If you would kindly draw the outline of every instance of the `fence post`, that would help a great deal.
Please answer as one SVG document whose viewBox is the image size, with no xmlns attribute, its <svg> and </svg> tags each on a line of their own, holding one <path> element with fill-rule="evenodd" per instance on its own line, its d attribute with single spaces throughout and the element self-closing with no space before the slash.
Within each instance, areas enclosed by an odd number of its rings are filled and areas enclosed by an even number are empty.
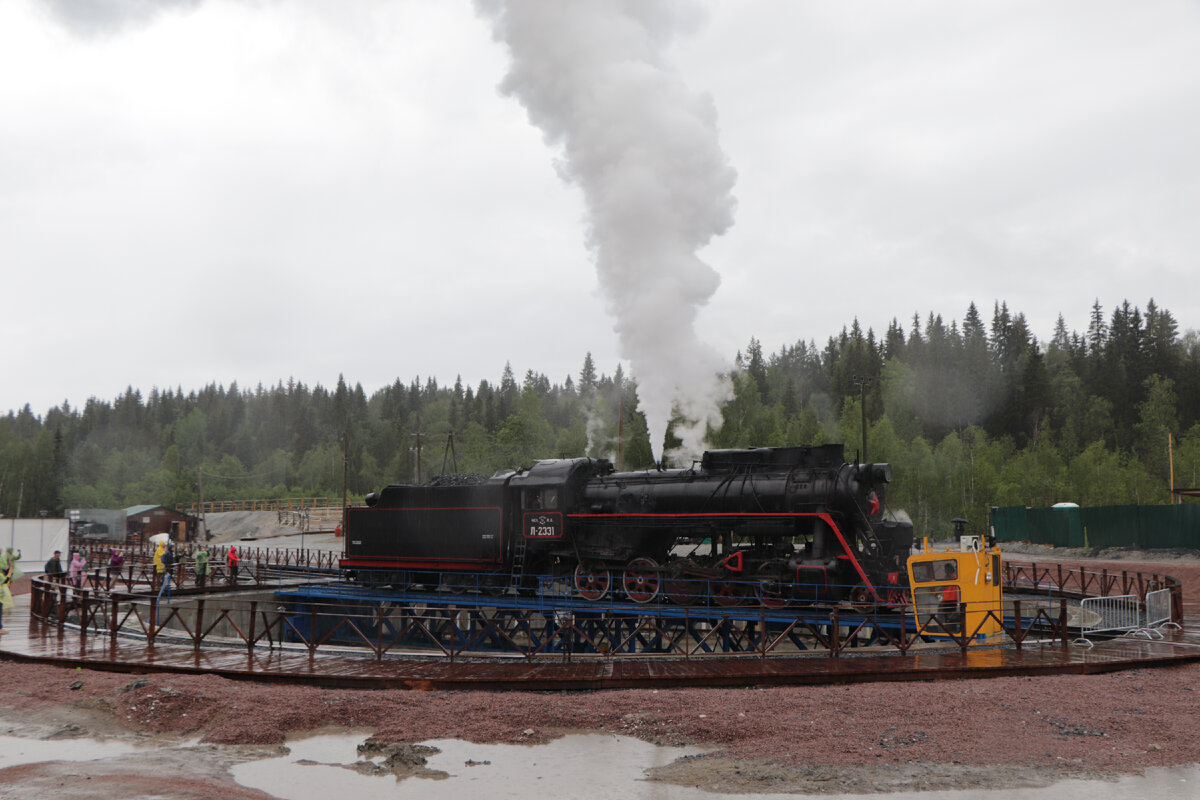
<svg viewBox="0 0 1200 800">
<path fill-rule="evenodd" d="M 60 630 L 65 626 L 65 622 L 67 609 L 67 587 L 64 583 L 59 585 L 59 598 L 57 619 Z"/>
<path fill-rule="evenodd" d="M 1021 652 L 1024 636 L 1022 624 L 1021 605 L 1021 600 L 1014 600 L 1014 608 L 1015 630 L 1017 634 L 1014 638 L 1016 649 Z"/>
<path fill-rule="evenodd" d="M 88 612 L 90 592 L 88 589 L 81 589 L 79 603 L 79 626 L 81 642 L 86 638 L 88 627 Z"/>
<path fill-rule="evenodd" d="M 149 613 L 149 627 L 147 637 L 149 642 L 152 646 L 157 632 L 157 616 L 158 602 L 157 598 L 152 598 Z"/>
<path fill-rule="evenodd" d="M 258 601 L 251 601 L 250 606 L 250 619 L 248 629 L 248 649 L 252 652 L 255 646 L 255 628 L 256 622 Z"/>
<path fill-rule="evenodd" d="M 1066 598 L 1060 598 L 1059 629 L 1059 633 L 1062 640 L 1061 645 L 1064 650 L 1069 649 L 1069 637 Z"/>
<path fill-rule="evenodd" d="M 202 597 L 197 601 L 196 609 L 195 624 L 195 630 L 193 635 L 194 649 L 199 649 L 202 640 L 203 620 L 205 601 Z"/>
</svg>

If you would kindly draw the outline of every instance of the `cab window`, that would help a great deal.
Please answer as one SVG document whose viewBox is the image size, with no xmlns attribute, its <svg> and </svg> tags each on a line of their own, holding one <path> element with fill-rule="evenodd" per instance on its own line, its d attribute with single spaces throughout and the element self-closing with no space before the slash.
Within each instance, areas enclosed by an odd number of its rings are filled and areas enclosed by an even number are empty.
<svg viewBox="0 0 1200 800">
<path fill-rule="evenodd" d="M 552 488 L 545 489 L 527 489 L 524 493 L 524 508 L 527 510 L 552 510 L 557 509 L 558 504 L 557 499 L 557 490 Z"/>
<path fill-rule="evenodd" d="M 913 565 L 913 578 L 915 583 L 921 583 L 939 581 L 954 581 L 958 578 L 957 563 L 956 559 L 942 559 L 938 560 L 918 562 Z"/>
</svg>

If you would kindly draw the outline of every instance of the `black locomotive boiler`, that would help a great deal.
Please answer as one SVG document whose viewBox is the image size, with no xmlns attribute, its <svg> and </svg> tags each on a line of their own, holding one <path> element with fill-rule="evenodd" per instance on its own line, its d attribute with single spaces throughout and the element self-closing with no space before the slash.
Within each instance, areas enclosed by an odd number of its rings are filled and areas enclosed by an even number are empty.
<svg viewBox="0 0 1200 800">
<path fill-rule="evenodd" d="M 847 464 L 842 445 L 709 450 L 692 468 L 617 472 L 607 459 L 576 458 L 538 461 L 531 468 L 482 476 L 447 476 L 423 485 L 393 485 L 367 497 L 365 507 L 348 508 L 343 569 L 354 580 L 398 584 L 418 581 L 412 576 L 436 574 L 452 589 L 478 585 L 496 591 L 535 584 L 531 576 L 560 576 L 582 599 L 599 600 L 611 594 L 639 603 L 668 599 L 678 603 L 735 604 L 757 600 L 767 605 L 796 601 L 819 603 L 844 601 L 901 603 L 907 584 L 905 564 L 913 541 L 912 525 L 885 518 L 885 492 L 892 475 L 888 464 Z"/>
</svg>

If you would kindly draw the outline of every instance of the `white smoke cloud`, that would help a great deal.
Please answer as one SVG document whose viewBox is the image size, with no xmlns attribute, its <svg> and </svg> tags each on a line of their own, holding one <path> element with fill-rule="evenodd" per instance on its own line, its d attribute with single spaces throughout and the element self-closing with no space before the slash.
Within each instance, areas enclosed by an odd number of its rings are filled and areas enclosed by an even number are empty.
<svg viewBox="0 0 1200 800">
<path fill-rule="evenodd" d="M 618 334 L 621 356 L 629 360 L 656 453 L 661 451 L 668 421 L 674 409 L 691 423 L 676 427 L 688 455 L 702 450 L 705 423 L 719 419 L 718 404 L 729 392 L 718 374 L 728 369 L 714 349 L 699 340 L 695 327 L 697 312 L 717 290 L 720 277 L 696 253 L 733 224 L 735 172 L 718 143 L 715 106 L 709 96 L 692 92 L 664 61 L 663 50 L 673 36 L 696 28 L 703 16 L 694 2 L 645 2 L 638 0 L 477 0 L 476 8 L 492 20 L 494 38 L 508 46 L 512 65 L 500 88 L 520 101 L 551 146 L 563 148 L 558 173 L 583 191 L 589 229 L 588 244 L 594 253 L 600 285 Z"/>
</svg>

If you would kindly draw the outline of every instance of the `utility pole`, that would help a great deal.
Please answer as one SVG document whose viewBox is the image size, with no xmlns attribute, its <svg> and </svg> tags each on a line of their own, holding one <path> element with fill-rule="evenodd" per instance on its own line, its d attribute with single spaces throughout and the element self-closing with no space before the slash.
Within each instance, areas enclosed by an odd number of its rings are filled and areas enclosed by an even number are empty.
<svg viewBox="0 0 1200 800">
<path fill-rule="evenodd" d="M 1174 479 L 1173 448 L 1173 443 L 1172 434 L 1168 431 L 1168 454 L 1170 479 L 1170 487 L 1171 505 L 1181 502 L 1181 498 L 1175 494 Z"/>
<path fill-rule="evenodd" d="M 863 464 L 868 463 L 867 450 L 867 422 L 865 402 L 865 388 L 873 383 L 872 378 L 865 376 L 853 376 L 852 381 L 860 390 L 860 403 L 862 435 L 862 452 L 861 457 Z"/>
<path fill-rule="evenodd" d="M 415 451 L 417 455 L 417 485 L 423 484 L 422 471 L 422 441 L 423 433 L 417 432 L 418 433 L 409 434 L 416 439 L 416 444 Z"/>
<path fill-rule="evenodd" d="M 199 466 L 197 469 L 197 481 L 198 493 L 197 512 L 199 529 L 197 533 L 197 538 L 202 541 L 205 531 L 203 505 L 202 474 L 202 470 Z"/>
<path fill-rule="evenodd" d="M 344 535 L 346 530 L 348 499 L 348 428 L 344 433 L 343 468 L 343 497 L 341 521 L 342 530 Z"/>
<path fill-rule="evenodd" d="M 446 466 L 447 456 L 451 459 L 452 470 L 457 474 L 457 469 L 456 454 L 454 446 L 454 433 L 452 431 L 448 433 L 446 448 L 444 452 L 442 471 L 442 475 L 446 474 Z"/>
</svg>

